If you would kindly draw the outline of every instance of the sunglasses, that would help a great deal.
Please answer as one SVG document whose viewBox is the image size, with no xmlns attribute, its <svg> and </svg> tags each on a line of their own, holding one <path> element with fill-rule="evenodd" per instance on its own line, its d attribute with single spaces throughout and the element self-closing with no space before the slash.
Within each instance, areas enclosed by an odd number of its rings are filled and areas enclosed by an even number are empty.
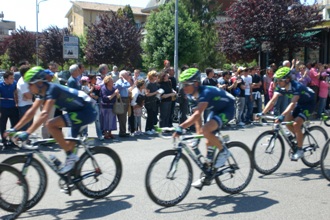
<svg viewBox="0 0 330 220">
<path fill-rule="evenodd" d="M 182 86 L 185 87 L 194 85 L 194 83 L 182 83 Z"/>
<path fill-rule="evenodd" d="M 285 82 L 287 80 L 285 79 L 275 79 L 275 82 Z"/>
</svg>

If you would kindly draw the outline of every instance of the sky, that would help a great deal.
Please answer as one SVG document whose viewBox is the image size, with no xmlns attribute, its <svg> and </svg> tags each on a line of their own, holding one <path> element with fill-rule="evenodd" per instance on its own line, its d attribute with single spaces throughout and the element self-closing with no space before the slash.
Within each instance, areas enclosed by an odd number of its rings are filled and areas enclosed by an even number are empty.
<svg viewBox="0 0 330 220">
<path fill-rule="evenodd" d="M 67 27 L 67 20 L 65 16 L 69 10 L 71 8 L 72 4 L 70 0 L 48 0 L 41 2 L 43 0 L 0 0 L 0 12 L 2 11 L 4 14 L 4 20 L 16 21 L 16 28 L 23 27 L 30 31 L 36 31 L 36 1 L 40 2 L 39 8 L 38 31 L 42 31 L 52 25 L 60 28 Z M 90 2 L 95 2 L 112 4 L 119 5 L 128 5 L 145 8 L 149 1 L 150 0 L 84 0 Z M 309 0 L 306 2 L 312 3 L 315 1 L 313 0 Z"/>
<path fill-rule="evenodd" d="M 36 0 L 4 0 L 0 0 L 0 13 L 2 10 L 4 16 L 3 20 L 16 21 L 16 28 L 22 27 L 26 27 L 27 31 L 36 31 Z M 60 28 L 67 27 L 67 20 L 65 16 L 69 10 L 71 8 L 72 4 L 70 0 L 48 0 L 41 2 L 43 0 L 37 0 L 39 2 L 39 12 L 38 27 L 38 31 L 42 31 L 52 25 Z M 90 2 L 94 2 L 111 4 L 118 5 L 127 5 L 145 8 L 149 1 L 150 0 L 84 0 Z"/>
</svg>

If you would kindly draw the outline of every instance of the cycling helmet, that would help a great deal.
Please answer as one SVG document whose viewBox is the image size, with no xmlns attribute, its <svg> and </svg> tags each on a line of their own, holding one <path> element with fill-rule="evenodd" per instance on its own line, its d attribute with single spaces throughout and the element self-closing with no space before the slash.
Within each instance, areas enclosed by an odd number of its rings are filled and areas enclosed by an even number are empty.
<svg viewBox="0 0 330 220">
<path fill-rule="evenodd" d="M 35 83 L 41 81 L 47 81 L 45 77 L 46 75 L 43 68 L 39 66 L 36 66 L 31 68 L 25 73 L 24 77 L 24 81 L 27 83 Z"/>
<path fill-rule="evenodd" d="M 275 72 L 274 77 L 276 79 L 285 79 L 289 77 L 290 77 L 291 73 L 291 71 L 289 67 L 283 67 L 279 69 Z"/>
<path fill-rule="evenodd" d="M 187 69 L 181 73 L 179 77 L 179 81 L 180 83 L 189 82 L 199 82 L 200 84 L 201 80 L 201 75 L 200 71 L 196 68 L 190 68 L 188 69 Z"/>
</svg>

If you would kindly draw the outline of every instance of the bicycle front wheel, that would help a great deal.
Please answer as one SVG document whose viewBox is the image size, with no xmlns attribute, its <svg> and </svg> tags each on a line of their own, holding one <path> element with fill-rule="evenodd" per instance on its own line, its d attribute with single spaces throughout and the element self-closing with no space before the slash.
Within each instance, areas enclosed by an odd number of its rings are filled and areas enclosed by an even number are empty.
<svg viewBox="0 0 330 220">
<path fill-rule="evenodd" d="M 111 149 L 106 147 L 102 147 L 98 147 L 90 148 L 89 151 L 93 154 L 94 159 L 86 152 L 82 155 L 80 159 L 77 163 L 75 171 L 75 178 L 77 179 L 81 178 L 81 181 L 77 182 L 76 185 L 80 192 L 87 197 L 92 198 L 102 198 L 110 194 L 118 185 L 120 181 L 122 173 L 122 164 L 120 159 L 117 153 Z"/>
<path fill-rule="evenodd" d="M 321 158 L 321 170 L 324 177 L 329 181 L 330 181 L 330 154 L 329 152 L 330 138 L 326 143 L 322 151 Z"/>
<path fill-rule="evenodd" d="M 303 140 L 303 146 L 302 146 L 305 152 L 304 153 L 304 157 L 302 157 L 302 161 L 306 166 L 311 167 L 315 167 L 319 165 L 322 151 L 324 145 L 328 139 L 328 137 L 327 133 L 322 127 L 318 126 L 313 126 L 308 129 L 310 133 L 306 132 L 305 132 Z"/>
<path fill-rule="evenodd" d="M 232 169 L 232 171 L 227 172 L 215 178 L 217 184 L 224 192 L 232 194 L 238 193 L 245 189 L 251 181 L 253 174 L 254 169 L 251 152 L 249 148 L 244 144 L 240 142 L 230 142 L 226 144 L 231 154 L 226 163 L 224 167 L 228 167 Z M 220 152 L 216 155 L 218 156 Z M 224 169 L 223 168 L 218 169 Z"/>
<path fill-rule="evenodd" d="M 9 165 L 5 164 L 0 164 L 0 213 L 1 219 L 16 219 L 25 208 L 28 198 L 29 192 L 27 183 L 25 179 L 21 173 L 15 168 Z"/>
<path fill-rule="evenodd" d="M 46 190 L 47 184 L 47 176 L 46 172 L 44 168 L 40 162 L 34 158 L 32 158 L 31 162 L 27 169 L 27 171 L 24 175 L 29 187 L 29 197 L 26 205 L 25 210 L 28 210 L 35 206 L 42 198 Z M 28 159 L 28 155 L 17 155 L 19 156 L 14 156 L 9 158 L 2 162 L 3 163 L 11 165 L 17 169 L 21 172 L 23 171 L 23 168 L 25 164 Z"/>
<path fill-rule="evenodd" d="M 161 206 L 169 207 L 177 204 L 183 200 L 189 192 L 193 177 L 192 168 L 191 164 L 188 159 L 184 154 L 181 154 L 180 158 L 176 158 L 177 154 L 177 150 L 168 150 L 161 153 L 154 158 L 148 167 L 146 175 L 145 181 L 147 192 L 152 201 Z"/>
<path fill-rule="evenodd" d="M 274 130 L 270 130 L 264 132 L 259 135 L 253 145 L 252 152 L 253 160 L 255 168 L 260 174 L 268 175 L 274 172 L 279 168 L 283 161 L 284 157 L 285 150 L 285 146 L 283 140 L 281 136 L 277 135 L 277 138 Z"/>
</svg>

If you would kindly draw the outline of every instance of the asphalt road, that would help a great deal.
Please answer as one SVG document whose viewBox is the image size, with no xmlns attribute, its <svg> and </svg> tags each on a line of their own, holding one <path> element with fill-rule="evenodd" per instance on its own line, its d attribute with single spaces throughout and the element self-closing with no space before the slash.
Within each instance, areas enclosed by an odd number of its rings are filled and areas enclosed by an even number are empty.
<svg viewBox="0 0 330 220">
<path fill-rule="evenodd" d="M 171 141 L 162 139 L 155 135 L 147 136 L 120 138 L 117 135 L 115 140 L 95 143 L 103 144 L 115 150 L 120 156 L 123 166 L 123 174 L 119 185 L 112 194 L 103 199 L 95 200 L 86 198 L 78 191 L 74 191 L 72 196 L 61 193 L 58 186 L 58 178 L 47 166 L 48 182 L 47 191 L 39 204 L 21 215 L 20 219 L 107 219 L 140 220 L 185 219 L 258 219 L 320 219 L 328 220 L 330 215 L 330 182 L 323 178 L 319 167 L 314 169 L 306 167 L 301 161 L 291 162 L 286 154 L 283 164 L 273 175 L 263 176 L 255 171 L 251 183 L 241 194 L 229 195 L 225 193 L 214 183 L 200 191 L 192 188 L 186 198 L 176 206 L 168 208 L 161 207 L 153 203 L 146 193 L 144 180 L 148 165 L 155 156 L 162 151 L 172 148 Z M 230 135 L 231 140 L 238 140 L 244 142 L 251 148 L 254 141 L 260 132 L 271 128 L 268 126 L 254 126 L 235 130 L 227 130 L 222 133 Z M 53 153 L 63 161 L 65 155 L 57 148 L 47 148 L 45 154 Z M 22 152 L 16 151 L 2 151 L 0 155 L 0 161 Z M 198 167 L 193 164 L 194 180 L 198 178 L 199 174 Z M 94 126 L 89 126 L 89 132 L 91 136 L 95 136 Z M 202 143 L 200 149 L 205 149 Z M 329 131 L 329 127 L 324 128 Z"/>
</svg>

